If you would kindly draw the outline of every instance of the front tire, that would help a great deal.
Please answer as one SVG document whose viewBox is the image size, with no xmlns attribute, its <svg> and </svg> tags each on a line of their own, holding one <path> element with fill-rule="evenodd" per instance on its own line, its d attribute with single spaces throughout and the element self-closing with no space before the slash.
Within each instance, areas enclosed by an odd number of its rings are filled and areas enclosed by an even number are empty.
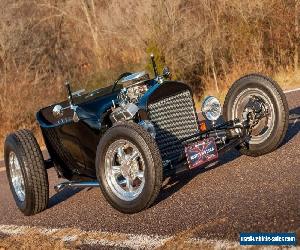
<svg viewBox="0 0 300 250">
<path fill-rule="evenodd" d="M 7 136 L 4 149 L 4 154 L 7 176 L 12 193 L 16 204 L 23 214 L 27 216 L 36 214 L 46 209 L 49 198 L 49 189 L 48 178 L 41 150 L 35 138 L 31 132 L 27 130 L 21 130 Z"/>
<path fill-rule="evenodd" d="M 120 122 L 108 130 L 101 139 L 97 149 L 96 169 L 102 192 L 107 201 L 116 209 L 124 213 L 136 213 L 149 207 L 155 200 L 161 188 L 162 180 L 162 160 L 156 143 L 149 133 L 140 126 L 132 122 Z"/>
<path fill-rule="evenodd" d="M 236 118 L 243 119 L 243 113 L 247 104 L 247 100 L 252 96 L 258 97 L 264 103 L 269 114 L 260 120 L 258 124 L 253 129 L 250 140 L 239 146 L 238 148 L 242 154 L 253 156 L 258 156 L 266 154 L 275 150 L 282 142 L 285 136 L 288 126 L 288 114 L 289 110 L 285 95 L 277 83 L 273 80 L 262 75 L 256 74 L 251 74 L 241 78 L 234 83 L 229 90 L 226 96 L 223 108 L 224 112 L 223 113 L 225 120 L 232 120 Z"/>
</svg>

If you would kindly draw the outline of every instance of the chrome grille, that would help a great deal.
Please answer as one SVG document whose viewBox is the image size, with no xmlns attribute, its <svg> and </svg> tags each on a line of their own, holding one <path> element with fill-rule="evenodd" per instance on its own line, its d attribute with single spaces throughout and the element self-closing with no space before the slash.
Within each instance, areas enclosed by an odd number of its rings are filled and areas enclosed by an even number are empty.
<svg viewBox="0 0 300 250">
<path fill-rule="evenodd" d="M 174 95 L 150 104 L 148 105 L 150 119 L 153 123 L 155 127 L 156 131 L 156 141 L 160 150 L 163 161 L 170 160 L 170 161 L 179 160 L 183 159 L 184 151 L 184 147 L 180 140 L 189 136 L 193 135 L 198 132 L 198 123 L 193 101 L 190 91 L 187 90 L 178 94 Z"/>
</svg>

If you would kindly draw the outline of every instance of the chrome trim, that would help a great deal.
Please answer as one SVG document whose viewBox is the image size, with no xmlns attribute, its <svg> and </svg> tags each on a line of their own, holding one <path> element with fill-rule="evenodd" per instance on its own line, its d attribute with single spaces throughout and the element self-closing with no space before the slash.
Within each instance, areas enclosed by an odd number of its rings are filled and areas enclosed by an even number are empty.
<svg viewBox="0 0 300 250">
<path fill-rule="evenodd" d="M 205 119 L 212 121 L 216 121 L 221 116 L 222 112 L 222 107 L 220 102 L 216 97 L 212 96 L 207 96 L 204 100 L 202 104 L 201 110 L 203 115 Z"/>
<path fill-rule="evenodd" d="M 52 111 L 53 116 L 56 118 L 61 118 L 63 116 L 63 112 L 64 108 L 60 105 L 55 105 Z"/>
<path fill-rule="evenodd" d="M 263 90 L 256 88 L 247 88 L 238 94 L 233 104 L 232 109 L 232 119 L 238 118 L 241 120 L 245 120 L 247 116 L 247 109 L 243 113 L 239 113 L 239 106 L 242 105 L 244 106 L 249 100 L 252 96 L 260 97 L 268 111 L 268 115 L 260 120 L 258 124 L 252 129 L 251 138 L 248 144 L 259 144 L 270 138 L 273 128 L 275 124 L 275 118 L 276 114 L 270 98 Z M 239 132 L 239 129 L 236 129 L 236 132 Z"/>
<path fill-rule="evenodd" d="M 70 104 L 70 106 L 64 107 L 63 107 L 60 105 L 55 105 L 52 111 L 53 116 L 56 118 L 62 118 L 63 116 L 63 111 L 66 109 L 70 109 L 74 111 L 72 119 L 74 122 L 78 122 L 80 119 L 76 111 L 77 111 L 78 106 L 76 105 Z M 64 122 L 64 119 L 62 119 L 58 121 L 58 123 L 63 122 Z M 65 118 L 66 123 L 69 119 L 70 118 Z"/>
<path fill-rule="evenodd" d="M 146 75 L 146 73 L 147 72 L 144 71 L 140 72 L 134 73 L 130 75 L 123 78 L 122 78 L 121 82 L 124 83 L 129 81 L 133 81 L 138 79 Z"/>
<path fill-rule="evenodd" d="M 25 184 L 23 175 L 21 167 L 18 159 L 16 155 L 12 150 L 9 155 L 9 169 L 12 185 L 19 201 L 24 202 L 25 200 Z"/>
<path fill-rule="evenodd" d="M 106 153 L 105 158 L 105 178 L 108 185 L 113 193 L 120 199 L 124 201 L 132 201 L 139 197 L 143 190 L 145 185 L 146 180 L 145 175 L 146 166 L 142 155 L 138 148 L 132 143 L 124 139 L 120 139 L 113 142 L 109 147 Z"/>
<path fill-rule="evenodd" d="M 129 103 L 125 105 L 126 106 L 116 108 L 111 114 L 110 116 L 110 120 L 114 123 L 121 120 L 131 120 L 135 115 L 138 111 L 139 110 L 138 106 L 132 103 Z"/>
<path fill-rule="evenodd" d="M 82 90 L 79 90 L 75 92 L 72 93 L 72 96 L 75 97 L 80 97 L 83 93 L 84 95 L 85 89 L 80 89 Z"/>
<path fill-rule="evenodd" d="M 65 189 L 65 188 L 69 188 L 84 187 L 82 188 L 89 187 L 100 187 L 100 186 L 99 182 L 95 181 L 66 181 L 68 182 L 63 182 L 54 186 L 55 191 L 58 192 L 59 192 Z"/>
</svg>

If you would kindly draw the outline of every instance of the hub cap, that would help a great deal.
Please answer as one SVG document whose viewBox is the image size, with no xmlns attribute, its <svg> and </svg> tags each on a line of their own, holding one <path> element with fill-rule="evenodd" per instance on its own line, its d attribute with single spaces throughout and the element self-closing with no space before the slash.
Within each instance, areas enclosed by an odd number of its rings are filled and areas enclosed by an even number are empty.
<svg viewBox="0 0 300 250">
<path fill-rule="evenodd" d="M 25 190 L 24 179 L 19 161 L 15 153 L 14 152 L 10 152 L 9 157 L 9 170 L 12 183 L 14 190 L 19 200 L 22 202 L 25 200 Z"/>
<path fill-rule="evenodd" d="M 106 154 L 105 161 L 105 176 L 108 184 L 115 195 L 119 198 L 125 201 L 131 201 L 138 197 L 141 193 L 144 187 L 145 183 L 145 178 L 144 174 L 145 168 L 145 164 L 141 153 L 134 144 L 124 139 L 121 139 L 114 142 L 110 145 Z"/>
<path fill-rule="evenodd" d="M 263 117 L 258 120 L 256 124 L 252 127 L 250 144 L 259 144 L 263 142 L 268 139 L 273 129 L 275 120 L 275 112 L 271 101 L 269 97 L 262 90 L 255 88 L 248 88 L 241 92 L 237 97 L 233 105 L 232 119 L 239 118 L 241 121 L 246 116 L 248 111 L 246 108 L 247 105 L 253 97 L 257 99 L 259 103 L 263 108 L 266 113 Z"/>
</svg>

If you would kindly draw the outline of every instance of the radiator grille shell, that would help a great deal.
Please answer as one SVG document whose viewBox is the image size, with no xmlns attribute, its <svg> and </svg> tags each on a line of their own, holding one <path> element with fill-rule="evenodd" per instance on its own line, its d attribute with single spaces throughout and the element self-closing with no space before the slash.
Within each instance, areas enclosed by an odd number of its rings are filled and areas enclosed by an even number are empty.
<svg viewBox="0 0 300 250">
<path fill-rule="evenodd" d="M 193 99 L 190 90 L 186 90 L 184 91 L 152 103 L 148 105 L 149 117 L 156 130 L 156 141 L 160 151 L 163 161 L 178 161 L 183 159 L 184 155 L 184 145 L 179 140 L 195 134 L 199 132 L 198 120 L 194 105 Z"/>
</svg>

